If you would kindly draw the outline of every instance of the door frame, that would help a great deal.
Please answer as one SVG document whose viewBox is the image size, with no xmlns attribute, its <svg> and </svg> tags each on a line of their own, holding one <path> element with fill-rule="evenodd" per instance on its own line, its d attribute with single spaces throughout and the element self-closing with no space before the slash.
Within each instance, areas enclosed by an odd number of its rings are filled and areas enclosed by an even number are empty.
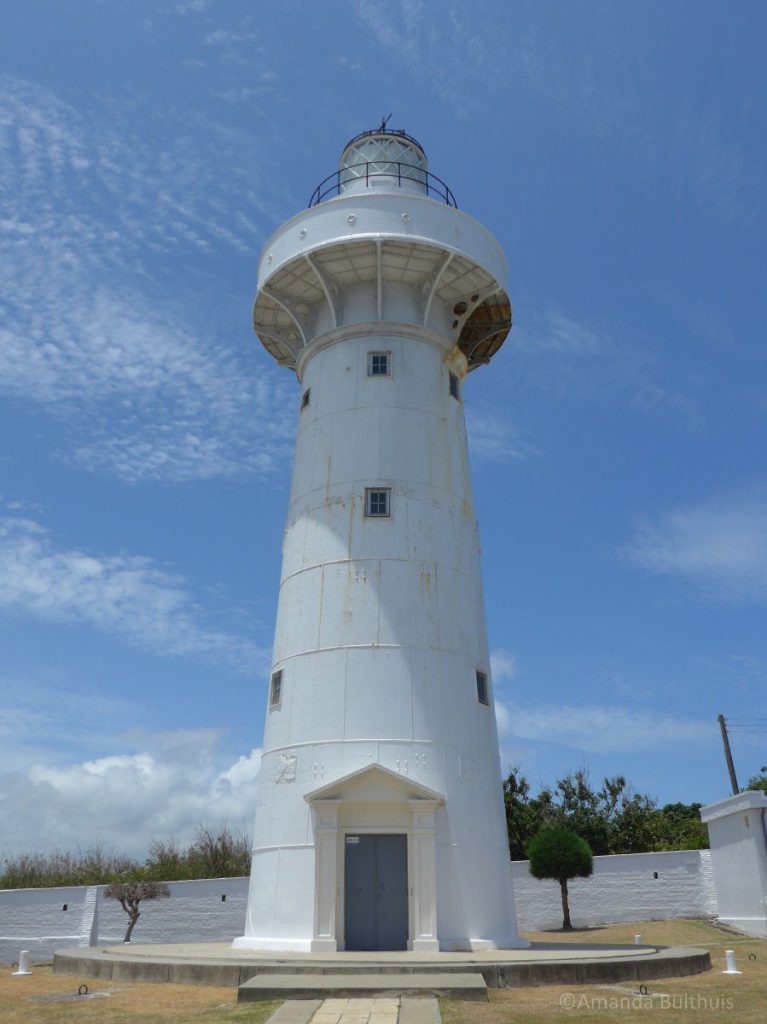
<svg viewBox="0 0 767 1024">
<path fill-rule="evenodd" d="M 436 816 L 445 798 L 408 778 L 376 764 L 304 796 L 312 809 L 315 853 L 314 922 L 311 950 L 329 952 L 345 950 L 344 921 L 345 896 L 344 885 L 345 841 L 347 835 L 366 834 L 405 834 L 407 844 L 408 928 L 407 950 L 422 952 L 438 952 L 436 872 Z"/>
</svg>

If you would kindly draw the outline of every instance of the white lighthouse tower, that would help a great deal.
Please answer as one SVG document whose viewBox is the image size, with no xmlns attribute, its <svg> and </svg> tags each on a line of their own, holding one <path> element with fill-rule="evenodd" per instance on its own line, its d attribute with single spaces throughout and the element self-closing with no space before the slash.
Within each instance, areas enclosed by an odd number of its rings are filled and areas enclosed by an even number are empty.
<svg viewBox="0 0 767 1024">
<path fill-rule="evenodd" d="M 517 938 L 481 580 L 478 533 L 472 504 L 462 395 L 467 375 L 495 354 L 512 326 L 504 256 L 489 230 L 457 209 L 450 188 L 429 172 L 423 149 L 412 137 L 383 127 L 352 139 L 343 151 L 337 172 L 318 186 L 309 208 L 289 220 L 268 240 L 260 260 L 253 326 L 276 362 L 295 371 L 301 386 L 292 488 L 284 535 L 283 560 L 256 819 L 246 928 L 238 949 L 325 951 L 395 949 L 422 951 L 505 948 L 528 945 Z"/>
</svg>

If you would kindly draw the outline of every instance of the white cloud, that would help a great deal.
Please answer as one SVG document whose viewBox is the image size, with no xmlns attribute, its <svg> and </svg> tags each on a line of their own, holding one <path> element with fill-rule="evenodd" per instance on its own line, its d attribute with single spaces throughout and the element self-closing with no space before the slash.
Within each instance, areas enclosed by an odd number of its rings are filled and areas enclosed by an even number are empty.
<svg viewBox="0 0 767 1024">
<path fill-rule="evenodd" d="M 511 734 L 511 718 L 508 708 L 505 703 L 496 696 L 494 700 L 495 713 L 499 742 L 506 740 Z"/>
<path fill-rule="evenodd" d="M 656 523 L 642 527 L 623 553 L 630 561 L 654 573 L 676 576 L 701 587 L 711 597 L 730 600 L 765 600 L 767 596 L 767 490 L 756 490 L 670 511 Z"/>
<path fill-rule="evenodd" d="M 500 416 L 484 411 L 479 413 L 467 405 L 466 415 L 468 442 L 471 450 L 477 457 L 489 461 L 505 461 L 511 459 L 525 459 L 536 453 L 535 449 L 518 435 L 510 423 Z"/>
<path fill-rule="evenodd" d="M 7 77 L 1 80 L 4 103 L 0 117 L 0 156 L 5 168 L 0 187 L 4 209 L 0 287 L 6 303 L 0 337 L 0 392 L 41 404 L 62 422 L 61 458 L 132 481 L 147 479 L 187 479 L 270 473 L 289 455 L 292 410 L 290 378 L 263 360 L 254 337 L 239 351 L 198 325 L 205 311 L 192 294 L 172 306 L 157 276 L 169 270 L 171 253 L 176 266 L 234 251 L 244 259 L 254 259 L 254 243 L 276 218 L 268 208 L 269 187 L 259 187 L 264 154 L 241 151 L 250 144 L 225 126 L 201 124 L 196 114 L 187 125 L 168 110 L 161 155 L 116 115 L 113 121 L 88 119 L 38 86 Z"/>
<path fill-rule="evenodd" d="M 675 182 L 711 212 L 725 220 L 753 218 L 753 206 L 760 201 L 759 182 L 764 163 L 763 146 L 746 148 L 732 137 L 732 124 L 746 120 L 755 138 L 760 138 L 757 107 L 734 114 L 726 104 L 699 104 L 692 118 L 689 103 L 662 78 L 643 45 L 621 45 L 620 37 L 608 28 L 609 38 L 591 31 L 589 41 L 573 45 L 571 18 L 578 18 L 576 5 L 549 11 L 543 4 L 541 18 L 531 19 L 520 5 L 442 2 L 438 19 L 424 0 L 395 0 L 384 5 L 377 0 L 348 0 L 348 5 L 369 36 L 452 109 L 458 118 L 476 120 L 498 96 L 519 97 L 521 102 L 540 104 L 584 136 L 610 140 L 613 148 L 619 146 L 625 158 Z M 506 59 L 511 39 L 515 59 Z M 662 90 L 664 103 L 655 100 Z"/>
<path fill-rule="evenodd" d="M 604 335 L 559 310 L 551 310 L 547 315 L 534 322 L 527 330 L 517 331 L 513 337 L 516 341 L 521 338 L 520 344 L 522 348 L 553 352 L 559 356 L 566 355 L 595 355 L 604 351 L 608 346 L 608 342 Z"/>
<path fill-rule="evenodd" d="M 490 652 L 490 658 L 493 681 L 497 683 L 503 680 L 511 680 L 516 673 L 516 664 L 514 658 L 508 651 L 499 648 Z"/>
<path fill-rule="evenodd" d="M 207 33 L 204 37 L 204 41 L 207 45 L 214 46 L 226 46 L 254 40 L 258 37 L 254 32 L 222 29 Z"/>
<path fill-rule="evenodd" d="M 128 555 L 102 555 L 71 548 L 57 548 L 43 526 L 30 519 L 0 516 L 0 610 L 23 612 L 52 621 L 88 623 L 142 647 L 161 654 L 223 660 L 239 671 L 250 674 L 266 669 L 269 653 L 240 637 L 207 627 L 186 581 L 157 566 L 151 559 Z"/>
<path fill-rule="evenodd" d="M 531 740 L 556 744 L 596 753 L 657 750 L 687 744 L 709 743 L 716 734 L 715 722 L 691 717 L 687 718 L 660 712 L 656 713 L 619 705 L 609 706 L 519 705 L 506 702 L 498 720 L 505 724 L 505 735 L 514 739 Z"/>
<path fill-rule="evenodd" d="M 666 414 L 688 428 L 696 428 L 701 423 L 701 414 L 687 379 L 669 383 L 667 366 L 659 366 L 651 339 L 637 338 L 635 328 L 619 324 L 588 323 L 561 309 L 550 309 L 541 315 L 534 314 L 515 326 L 506 344 L 514 353 L 507 372 L 513 372 L 513 387 L 526 390 L 539 389 L 570 400 L 613 401 L 647 415 Z"/>
<path fill-rule="evenodd" d="M 143 737 L 133 751 L 78 762 L 39 764 L 0 776 L 0 819 L 4 822 L 1 853 L 10 854 L 22 851 L 83 848 L 97 842 L 138 857 L 145 856 L 152 838 L 189 842 L 200 822 L 212 825 L 226 822 L 235 829 L 249 828 L 255 808 L 255 796 L 261 753 L 257 748 L 233 760 L 219 752 L 221 734 L 215 730 L 184 730 Z"/>
<path fill-rule="evenodd" d="M 180 0 L 182 1 L 176 4 L 175 11 L 180 14 L 184 15 L 188 13 L 200 13 L 208 7 L 209 0 Z"/>
</svg>

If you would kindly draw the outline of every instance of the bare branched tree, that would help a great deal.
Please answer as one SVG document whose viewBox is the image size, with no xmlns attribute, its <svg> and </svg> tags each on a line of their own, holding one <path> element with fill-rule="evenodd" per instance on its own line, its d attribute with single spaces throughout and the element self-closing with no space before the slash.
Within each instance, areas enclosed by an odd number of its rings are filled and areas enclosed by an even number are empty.
<svg viewBox="0 0 767 1024">
<path fill-rule="evenodd" d="M 140 916 L 139 905 L 142 901 L 147 901 L 170 897 L 170 889 L 165 883 L 154 881 L 133 881 L 109 884 L 104 891 L 104 896 L 118 901 L 129 918 L 129 923 L 123 942 L 130 942 L 133 930 Z"/>
</svg>

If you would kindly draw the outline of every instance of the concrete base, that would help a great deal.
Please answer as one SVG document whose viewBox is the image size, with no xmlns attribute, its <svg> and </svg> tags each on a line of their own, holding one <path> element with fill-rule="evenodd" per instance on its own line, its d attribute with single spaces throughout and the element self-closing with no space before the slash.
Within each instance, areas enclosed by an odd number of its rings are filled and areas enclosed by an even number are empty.
<svg viewBox="0 0 767 1024">
<path fill-rule="evenodd" d="M 669 948 L 649 946 L 560 943 L 533 943 L 528 949 L 425 953 L 412 952 L 368 953 L 263 953 L 234 950 L 229 943 L 214 944 L 171 944 L 76 948 L 57 951 L 54 957 L 54 973 L 69 973 L 111 980 L 161 981 L 238 987 L 254 977 L 287 978 L 296 981 L 309 976 L 372 975 L 397 977 L 400 985 L 405 976 L 436 974 L 480 974 L 488 987 L 589 984 L 628 981 L 636 982 L 701 973 L 712 968 L 708 951 L 692 947 Z M 282 993 L 288 999 L 290 985 Z"/>
<path fill-rule="evenodd" d="M 763 938 L 767 938 L 767 917 L 718 917 L 717 921 L 726 926 L 748 935 Z"/>
<path fill-rule="evenodd" d="M 337 952 L 337 941 L 334 939 L 313 939 L 310 944 L 310 952 L 317 953 L 328 953 L 333 954 Z"/>
<path fill-rule="evenodd" d="M 314 941 L 306 940 L 293 940 L 281 938 L 274 938 L 248 937 L 244 936 L 235 938 L 232 942 L 232 948 L 237 950 L 274 953 L 283 951 L 290 952 L 309 952 L 313 950 Z"/>
<path fill-rule="evenodd" d="M 411 996 L 448 997 L 463 1000 L 476 1000 L 487 1001 L 487 987 L 480 973 L 464 973 L 384 974 L 373 973 L 369 974 L 279 975 L 258 975 L 240 985 L 238 991 L 238 1003 L 279 999 L 308 1000 L 343 998 Z"/>
<path fill-rule="evenodd" d="M 411 951 L 420 954 L 424 953 L 429 954 L 439 953 L 439 942 L 435 939 L 417 939 L 413 941 Z"/>
</svg>

